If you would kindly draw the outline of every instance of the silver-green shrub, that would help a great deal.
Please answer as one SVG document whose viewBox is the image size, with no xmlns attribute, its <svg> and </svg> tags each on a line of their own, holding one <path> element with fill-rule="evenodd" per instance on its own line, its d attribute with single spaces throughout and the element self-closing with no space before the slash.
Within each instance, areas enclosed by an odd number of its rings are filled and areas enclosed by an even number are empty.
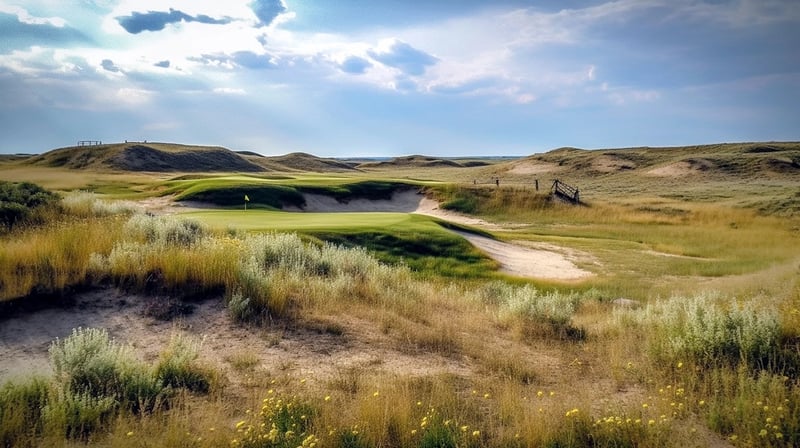
<svg viewBox="0 0 800 448">
<path fill-rule="evenodd" d="M 105 329 L 77 328 L 65 339 L 56 339 L 49 348 L 50 358 L 56 380 L 64 391 L 65 397 L 78 397 L 85 395 L 101 400 L 107 398 L 116 404 L 133 411 L 150 410 L 160 402 L 168 392 L 146 365 L 137 360 L 129 346 L 118 344 L 110 339 Z"/>
<path fill-rule="evenodd" d="M 208 392 L 211 385 L 211 372 L 207 369 L 202 368 L 197 362 L 201 343 L 175 332 L 172 337 L 168 347 L 162 354 L 155 369 L 155 373 L 160 382 L 168 387 L 179 388 L 185 388 L 194 392 Z"/>
<path fill-rule="evenodd" d="M 208 233 L 207 229 L 196 221 L 168 216 L 156 216 L 145 214 L 136 214 L 129 219 L 125 226 L 126 233 L 153 245 L 170 245 L 187 247 L 192 246 L 202 240 Z"/>
<path fill-rule="evenodd" d="M 560 326 L 568 325 L 577 308 L 581 301 L 581 297 L 578 293 L 543 292 L 530 285 L 514 286 L 501 282 L 492 282 L 479 289 L 478 293 L 483 303 L 497 305 L 500 319 L 518 318 L 526 320 L 545 322 Z"/>
<path fill-rule="evenodd" d="M 776 350 L 780 334 L 780 325 L 776 311 L 754 300 L 739 304 L 733 299 L 724 300 L 712 295 L 705 294 L 692 297 L 676 297 L 651 304 L 640 310 L 626 311 L 632 319 L 626 319 L 631 323 L 649 327 L 651 353 L 658 358 L 690 360 L 706 365 L 731 364 L 739 362 L 754 367 L 767 360 Z"/>
</svg>

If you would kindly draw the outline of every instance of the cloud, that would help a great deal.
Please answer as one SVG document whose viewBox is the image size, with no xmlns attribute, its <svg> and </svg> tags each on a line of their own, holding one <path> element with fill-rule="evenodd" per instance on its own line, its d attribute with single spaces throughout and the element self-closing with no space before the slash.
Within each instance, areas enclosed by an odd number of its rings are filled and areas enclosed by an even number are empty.
<svg viewBox="0 0 800 448">
<path fill-rule="evenodd" d="M 16 16 L 17 20 L 21 23 L 29 25 L 48 25 L 53 27 L 62 28 L 66 25 L 66 20 L 60 17 L 36 17 L 31 15 L 26 9 L 17 6 L 5 5 L 0 4 L 0 13 L 4 13 Z"/>
<path fill-rule="evenodd" d="M 447 94 L 455 95 L 479 92 L 493 87 L 502 82 L 500 79 L 492 77 L 487 77 L 485 78 L 480 78 L 457 84 L 443 84 L 435 85 L 430 88 L 430 91 L 434 93 Z"/>
<path fill-rule="evenodd" d="M 370 63 L 367 59 L 356 56 L 351 56 L 344 60 L 339 66 L 339 67 L 343 72 L 353 74 L 361 74 L 365 73 L 368 68 L 372 67 L 372 63 Z"/>
<path fill-rule="evenodd" d="M 428 67 L 436 64 L 439 59 L 423 51 L 416 49 L 407 43 L 396 39 L 392 39 L 382 42 L 377 51 L 369 51 L 368 53 L 371 58 L 387 66 L 395 68 L 401 71 L 404 75 L 417 76 L 423 75 Z"/>
<path fill-rule="evenodd" d="M 267 54 L 259 54 L 249 51 L 240 51 L 230 54 L 204 54 L 197 58 L 189 58 L 190 60 L 208 65 L 232 69 L 236 67 L 241 67 L 254 70 L 261 69 L 269 69 L 277 67 L 276 59 L 271 55 Z"/>
<path fill-rule="evenodd" d="M 146 31 L 158 31 L 162 30 L 169 24 L 183 22 L 195 22 L 207 24 L 228 24 L 233 20 L 229 18 L 217 19 L 201 14 L 194 16 L 187 14 L 182 11 L 170 8 L 169 12 L 155 11 L 148 11 L 147 13 L 133 12 L 129 15 L 116 17 L 119 24 L 128 32 L 132 34 L 137 34 Z"/>
<path fill-rule="evenodd" d="M 141 105 L 149 102 L 153 95 L 153 92 L 144 89 L 128 88 L 121 88 L 116 92 L 117 99 L 123 103 L 130 105 Z"/>
<path fill-rule="evenodd" d="M 101 63 L 102 68 L 107 71 L 115 73 L 120 72 L 119 66 L 118 68 L 111 59 L 104 59 Z"/>
<path fill-rule="evenodd" d="M 259 20 L 259 25 L 264 26 L 268 26 L 281 14 L 288 10 L 282 0 L 255 0 L 249 4 L 251 8 Z"/>
<path fill-rule="evenodd" d="M 157 67 L 164 68 L 169 68 L 171 64 L 169 60 L 162 60 L 164 61 L 160 61 L 154 64 L 153 65 Z"/>
<path fill-rule="evenodd" d="M 234 52 L 232 58 L 233 62 L 242 67 L 250 69 L 262 69 L 273 68 L 277 65 L 271 55 L 267 54 L 259 54 L 249 51 Z"/>
<path fill-rule="evenodd" d="M 220 88 L 215 88 L 214 87 L 213 92 L 217 94 L 232 95 L 243 95 L 247 93 L 244 89 L 238 88 L 222 87 L 218 87 Z"/>
<path fill-rule="evenodd" d="M 0 38 L 0 52 L 8 52 L 14 49 L 27 48 L 34 45 L 51 44 L 62 44 L 76 42 L 89 42 L 89 38 L 81 32 L 62 23 L 58 26 L 52 23 L 54 19 L 38 20 L 24 20 L 17 15 L 0 10 L 0 30 L 2 30 L 2 38 Z"/>
<path fill-rule="evenodd" d="M 411 92 L 417 90 L 417 85 L 414 81 L 409 78 L 403 76 L 399 76 L 392 84 L 391 82 L 391 87 L 395 90 L 402 92 Z"/>
</svg>

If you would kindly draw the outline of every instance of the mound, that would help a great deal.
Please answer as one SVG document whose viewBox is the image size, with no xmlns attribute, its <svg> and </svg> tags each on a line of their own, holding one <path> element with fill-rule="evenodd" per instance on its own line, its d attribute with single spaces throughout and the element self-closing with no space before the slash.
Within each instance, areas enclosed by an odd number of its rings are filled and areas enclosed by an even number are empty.
<svg viewBox="0 0 800 448">
<path fill-rule="evenodd" d="M 750 178 L 768 175 L 772 177 L 796 174 L 800 165 L 800 142 L 769 142 L 765 143 L 732 143 L 675 147 L 647 147 L 588 150 L 567 147 L 528 157 L 504 166 L 507 173 L 521 175 L 558 172 L 577 177 L 626 173 L 651 177 L 664 177 L 701 176 L 718 179 L 731 178 Z"/>
<path fill-rule="evenodd" d="M 165 152 L 146 145 L 131 145 L 108 159 L 108 164 L 113 168 L 122 170 L 133 171 L 169 172 L 177 171 L 184 172 L 202 172 L 225 171 L 252 172 L 263 171 L 261 167 L 247 161 L 232 151 L 222 148 L 215 148 L 199 151 Z"/>
<path fill-rule="evenodd" d="M 380 168 L 403 167 L 463 167 L 463 165 L 452 160 L 431 157 L 419 155 L 411 155 L 413 156 L 397 157 L 388 161 L 374 162 L 369 162 L 359 165 L 360 168 Z"/>
<path fill-rule="evenodd" d="M 171 172 L 255 172 L 264 171 L 263 168 L 248 161 L 234 152 L 225 148 L 159 143 L 146 144 L 138 143 L 124 143 L 93 146 L 83 146 L 60 148 L 29 159 L 26 163 L 37 165 L 75 169 L 83 169 L 88 168 L 133 171 Z"/>
<path fill-rule="evenodd" d="M 353 166 L 335 159 L 317 157 L 313 155 L 305 153 L 298 152 L 281 156 L 265 158 L 265 166 L 273 169 L 293 171 L 332 172 L 352 171 L 357 170 Z"/>
</svg>

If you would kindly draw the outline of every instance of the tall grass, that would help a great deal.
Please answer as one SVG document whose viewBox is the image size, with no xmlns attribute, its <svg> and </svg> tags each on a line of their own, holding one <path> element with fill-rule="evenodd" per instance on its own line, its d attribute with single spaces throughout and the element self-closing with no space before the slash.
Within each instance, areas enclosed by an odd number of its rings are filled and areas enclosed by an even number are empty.
<svg viewBox="0 0 800 448">
<path fill-rule="evenodd" d="M 118 238 L 121 222 L 112 217 L 67 223 L 62 223 L 20 232 L 0 244 L 0 301 L 31 295 L 59 295 L 66 290 L 86 283 L 88 263 L 93 254 L 101 254 L 109 252 Z"/>
<path fill-rule="evenodd" d="M 92 217 L 98 217 L 114 215 L 131 215 L 140 209 L 134 204 L 129 202 L 115 201 L 105 201 L 100 199 L 93 193 L 86 191 L 76 191 L 65 194 L 60 203 L 65 212 L 71 215 L 85 218 Z"/>
<path fill-rule="evenodd" d="M 725 297 L 702 294 L 692 297 L 677 297 L 649 305 L 639 311 L 628 311 L 618 315 L 618 320 L 626 330 L 645 335 L 646 351 L 658 376 L 686 391 L 688 408 L 702 415 L 711 428 L 735 441 L 754 446 L 796 446 L 800 441 L 800 401 L 800 382 L 797 377 L 800 353 L 785 337 L 780 315 L 760 297 L 741 302 Z"/>
</svg>

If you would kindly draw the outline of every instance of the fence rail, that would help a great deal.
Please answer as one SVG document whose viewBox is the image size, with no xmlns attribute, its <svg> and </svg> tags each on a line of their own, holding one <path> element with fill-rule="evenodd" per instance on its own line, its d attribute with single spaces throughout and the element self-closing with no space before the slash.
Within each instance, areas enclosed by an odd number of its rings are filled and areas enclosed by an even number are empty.
<svg viewBox="0 0 800 448">
<path fill-rule="evenodd" d="M 95 146 L 102 145 L 102 141 L 96 140 L 80 140 L 82 141 L 78 141 L 78 145 L 76 146 Z"/>
<path fill-rule="evenodd" d="M 553 195 L 560 198 L 568 201 L 572 203 L 576 204 L 580 203 L 579 189 L 571 186 L 557 179 L 553 181 L 552 191 Z"/>
</svg>

